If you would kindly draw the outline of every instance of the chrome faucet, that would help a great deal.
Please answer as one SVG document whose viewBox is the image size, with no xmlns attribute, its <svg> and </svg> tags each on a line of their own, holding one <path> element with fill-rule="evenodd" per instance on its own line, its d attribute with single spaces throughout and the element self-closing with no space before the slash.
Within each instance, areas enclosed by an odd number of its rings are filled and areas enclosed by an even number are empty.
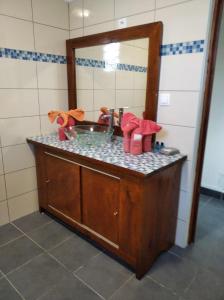
<svg viewBox="0 0 224 300">
<path fill-rule="evenodd" d="M 112 131 L 113 130 L 114 122 L 114 109 L 109 109 L 108 111 L 109 113 L 105 115 L 102 116 L 103 119 L 107 119 L 108 118 L 109 120 L 108 129 Z"/>
<path fill-rule="evenodd" d="M 114 109 L 109 109 L 109 113 L 108 118 L 109 116 L 109 122 L 108 129 L 112 131 L 113 130 L 114 122 Z"/>
<path fill-rule="evenodd" d="M 129 107 L 124 107 L 117 109 L 119 110 L 119 114 L 118 125 L 121 126 L 122 116 L 123 118 L 124 109 L 127 109 Z"/>
</svg>

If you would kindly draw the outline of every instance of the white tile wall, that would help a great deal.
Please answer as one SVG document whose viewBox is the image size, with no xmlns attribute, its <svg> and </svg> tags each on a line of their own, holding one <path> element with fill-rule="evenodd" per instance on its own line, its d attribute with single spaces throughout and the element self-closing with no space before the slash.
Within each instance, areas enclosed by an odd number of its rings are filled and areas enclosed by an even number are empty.
<svg viewBox="0 0 224 300">
<path fill-rule="evenodd" d="M 201 72 L 203 64 L 204 55 L 200 53 L 195 54 L 189 54 L 179 55 L 163 56 L 161 62 L 160 90 L 165 90 L 184 91 L 188 90 L 189 91 L 199 91 L 201 84 Z M 169 71 L 172 70 L 172 72 Z"/>
<path fill-rule="evenodd" d="M 66 65 L 62 65 L 54 63 L 40 63 L 2 57 L 0 61 L 0 225 L 1 225 L 32 212 L 38 209 L 35 166 L 35 160 L 31 146 L 26 143 L 26 137 L 42 133 L 56 131 L 56 125 L 49 122 L 47 118 L 48 110 L 67 110 L 68 102 Z M 63 55 L 66 53 L 65 41 L 69 36 L 69 28 L 68 5 L 62 0 L 0 0 L 0 47 Z"/>
<path fill-rule="evenodd" d="M 186 222 L 179 219 L 178 219 L 177 223 L 176 234 L 175 242 L 178 246 L 182 247 L 186 247 L 187 243 L 188 243 L 187 239 L 188 235 L 188 230 L 189 226 Z"/>
<path fill-rule="evenodd" d="M 77 88 L 78 89 L 93 89 L 93 68 L 87 67 L 76 66 L 76 73 L 78 74 L 76 82 Z"/>
<path fill-rule="evenodd" d="M 115 90 L 111 89 L 106 89 L 108 90 L 94 90 L 94 110 L 99 111 L 101 107 L 105 106 L 105 102 L 108 108 L 114 108 L 115 106 Z"/>
<path fill-rule="evenodd" d="M 0 3 L 0 14 L 2 14 L 19 18 L 23 19 L 32 20 L 32 15 L 31 0 L 1 0 Z"/>
<path fill-rule="evenodd" d="M 31 61 L 16 60 L 8 58 L 3 58 L 5 59 L 0 59 L 0 88 L 23 88 L 28 89 L 33 88 L 37 88 L 36 66 L 36 63 Z"/>
<path fill-rule="evenodd" d="M 170 106 L 158 106 L 158 112 L 157 119 L 159 123 L 168 124 L 173 124 L 183 126 L 195 127 L 196 126 L 198 106 L 199 104 L 199 92 L 193 92 L 173 91 L 164 91 L 160 93 L 170 94 Z"/>
<path fill-rule="evenodd" d="M 1 176 L 4 172 L 3 167 L 2 152 L 0 148 L 0 174 Z M 1 146 L 1 145 L 0 144 L 0 146 Z"/>
<path fill-rule="evenodd" d="M 70 26 L 70 30 L 83 27 L 83 0 L 75 0 L 77 1 L 73 1 L 69 6 L 69 12 Z"/>
<path fill-rule="evenodd" d="M 156 8 L 166 7 L 167 6 L 174 5 L 179 3 L 186 2 L 186 0 L 157 0 L 156 3 Z"/>
<path fill-rule="evenodd" d="M 172 43 L 176 43 L 182 41 L 191 41 L 195 40 L 204 39 L 206 35 L 207 27 L 207 21 L 208 19 L 204 16 L 208 16 L 210 1 L 206 0 L 196 0 L 192 1 L 187 1 L 180 5 L 176 5 L 164 8 L 165 9 L 156 10 L 156 21 L 162 21 L 164 25 L 163 42 L 165 44 Z"/>
<path fill-rule="evenodd" d="M 56 27 L 65 29 L 69 29 L 68 10 L 68 5 L 64 2 L 66 1 L 58 0 L 32 0 L 33 10 L 33 17 L 35 22 L 44 24 Z"/>
<path fill-rule="evenodd" d="M 7 201 L 2 201 L 4 202 L 0 202 L 0 226 L 5 224 L 9 222 L 9 218 L 8 209 Z"/>
<path fill-rule="evenodd" d="M 67 66 L 63 64 L 37 62 L 37 67 L 38 85 L 40 89 L 67 89 Z"/>
<path fill-rule="evenodd" d="M 0 15 L 0 28 L 2 28 L 2 30 L 0 30 L 0 46 L 3 47 L 16 49 L 27 50 L 34 50 L 34 45 L 33 26 L 32 22 L 30 22 L 18 19 L 11 17 Z M 3 30 L 3 29 L 7 28 L 7 31 Z"/>
<path fill-rule="evenodd" d="M 9 199 L 8 202 L 9 208 L 10 220 L 13 221 L 16 219 L 20 218 L 33 212 L 38 210 L 38 207 L 37 202 L 38 204 L 38 198 L 37 191 L 35 190 L 19 196 Z"/>
<path fill-rule="evenodd" d="M 85 12 L 89 13 L 89 16 L 85 18 L 84 16 L 84 26 L 87 26 L 111 20 L 114 18 L 114 0 L 106 0 L 108 1 L 102 0 L 93 0 L 95 1 L 89 0 L 84 0 L 84 14 Z"/>
<path fill-rule="evenodd" d="M 17 117 L 30 116 L 34 116 L 39 114 L 38 96 L 38 92 L 37 89 L 0 89 L 0 108 L 1 106 L 0 114 L 0 118 L 8 118 Z"/>
<path fill-rule="evenodd" d="M 189 160 L 193 160 L 192 159 L 194 148 L 194 144 L 195 128 L 178 126 L 174 125 L 160 124 L 162 126 L 162 130 L 157 134 L 157 138 L 158 140 L 163 142 L 169 147 L 175 147 L 179 149 L 182 153 L 187 155 Z"/>
<path fill-rule="evenodd" d="M 93 111 L 94 109 L 94 100 L 93 90 L 77 90 L 77 102 L 79 107 L 87 111 Z"/>
<path fill-rule="evenodd" d="M 4 200 L 6 200 L 6 195 L 5 184 L 5 180 L 3 175 L 1 175 L 0 178 L 0 202 Z"/>
<path fill-rule="evenodd" d="M 134 78 L 135 72 L 119 71 L 118 69 L 116 72 L 116 88 L 119 89 L 129 89 L 134 86 Z"/>
<path fill-rule="evenodd" d="M 135 107 L 139 107 L 138 106 L 144 107 L 145 105 L 146 95 L 146 91 L 145 89 L 141 90 L 139 89 L 137 90 L 138 89 L 134 90 L 134 95 L 133 104 L 131 104 Z"/>
<path fill-rule="evenodd" d="M 47 116 L 42 116 L 40 117 L 41 125 L 41 134 L 47 134 L 52 133 L 52 132 L 57 130 L 58 126 L 56 122 L 53 123 L 53 124 L 49 122 L 49 120 Z"/>
<path fill-rule="evenodd" d="M 36 50 L 40 52 L 47 53 L 49 53 L 61 55 L 66 55 L 65 40 L 69 38 L 69 32 L 66 30 L 56 28 L 44 25 L 36 24 L 34 26 L 35 42 Z"/>
<path fill-rule="evenodd" d="M 47 113 L 51 110 L 61 110 L 65 111 L 68 110 L 68 94 L 67 90 L 56 90 L 44 89 L 40 89 L 39 92 L 40 115 L 47 115 Z"/>
<path fill-rule="evenodd" d="M 6 182 L 7 194 L 8 198 L 11 198 L 34 190 L 37 188 L 36 175 L 36 169 L 37 168 L 34 167 L 30 168 L 6 174 L 5 177 Z"/>
<path fill-rule="evenodd" d="M 104 22 L 102 27 L 102 24 L 99 24 L 93 25 L 86 27 L 84 27 L 84 31 L 83 34 L 84 36 L 98 33 L 103 32 L 105 32 L 110 31 L 115 29 L 115 26 L 114 21 L 110 21 L 108 22 Z"/>
<path fill-rule="evenodd" d="M 97 67 L 94 71 L 94 89 L 115 89 L 115 72 L 106 72 L 102 69 L 97 69 Z"/>
<path fill-rule="evenodd" d="M 155 9 L 155 1 L 153 0 L 138 0 L 140 1 L 132 0 L 115 0 L 115 17 L 118 18 L 119 18 L 140 13 L 143 12 Z"/>
<path fill-rule="evenodd" d="M 24 143 L 27 137 L 29 137 L 40 134 L 40 128 L 39 117 L 37 116 L 35 117 L 13 118 L 4 119 L 0 119 L 0 130 L 1 140 L 2 146 L 6 146 Z"/>
<path fill-rule="evenodd" d="M 33 150 L 30 145 L 26 144 L 22 144 L 20 145 L 16 145 L 5 147 L 2 149 L 3 155 L 4 165 L 5 169 L 5 173 L 13 172 L 19 170 L 32 167 L 35 166 L 35 162 Z"/>
<path fill-rule="evenodd" d="M 115 21 L 115 27 L 118 29 L 132 26 L 136 26 L 138 25 L 150 23 L 154 22 L 154 17 L 155 13 L 154 11 L 150 11 L 142 14 L 139 14 L 123 18 L 116 20 Z"/>
<path fill-rule="evenodd" d="M 126 106 L 131 107 L 133 106 L 134 98 L 134 91 L 133 89 L 131 90 L 116 90 L 116 108 L 124 107 Z"/>
<path fill-rule="evenodd" d="M 180 193 L 179 204 L 178 215 L 178 219 L 187 222 L 189 220 L 190 216 L 190 207 L 191 203 L 188 201 L 189 197 L 190 196 L 188 192 L 184 191 L 181 190 Z"/>
<path fill-rule="evenodd" d="M 83 35 L 83 28 L 79 28 L 81 29 L 71 30 L 70 33 L 70 38 L 75 38 L 84 36 Z"/>
</svg>

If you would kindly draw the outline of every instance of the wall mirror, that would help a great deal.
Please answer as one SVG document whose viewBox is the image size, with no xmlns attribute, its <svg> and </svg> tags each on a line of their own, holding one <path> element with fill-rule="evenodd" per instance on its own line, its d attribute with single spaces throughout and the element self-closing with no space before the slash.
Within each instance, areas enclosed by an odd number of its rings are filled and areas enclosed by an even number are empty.
<svg viewBox="0 0 224 300">
<path fill-rule="evenodd" d="M 97 122 L 101 107 L 114 108 L 118 113 L 118 109 L 124 107 L 124 111 L 132 112 L 139 117 L 156 120 L 158 93 L 160 62 L 160 50 L 162 34 L 162 22 L 157 22 L 108 32 L 74 39 L 67 40 L 68 76 L 69 104 L 69 108 L 82 108 L 86 111 L 85 120 L 91 122 Z"/>
</svg>

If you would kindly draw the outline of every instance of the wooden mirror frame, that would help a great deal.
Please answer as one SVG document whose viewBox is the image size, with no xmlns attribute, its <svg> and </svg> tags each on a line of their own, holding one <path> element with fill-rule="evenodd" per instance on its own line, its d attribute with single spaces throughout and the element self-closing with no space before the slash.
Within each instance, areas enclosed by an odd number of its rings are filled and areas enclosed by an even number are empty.
<svg viewBox="0 0 224 300">
<path fill-rule="evenodd" d="M 67 58 L 68 91 L 69 109 L 77 108 L 76 78 L 75 52 L 74 49 L 100 45 L 144 38 L 149 38 L 150 41 L 149 46 L 148 56 L 147 77 L 146 96 L 144 118 L 156 121 L 157 114 L 158 92 L 159 86 L 160 64 L 161 57 L 160 56 L 160 50 L 162 39 L 163 24 L 160 22 L 156 22 L 143 25 L 131 27 L 82 37 L 66 40 Z M 92 125 L 95 122 L 91 122 Z"/>
</svg>

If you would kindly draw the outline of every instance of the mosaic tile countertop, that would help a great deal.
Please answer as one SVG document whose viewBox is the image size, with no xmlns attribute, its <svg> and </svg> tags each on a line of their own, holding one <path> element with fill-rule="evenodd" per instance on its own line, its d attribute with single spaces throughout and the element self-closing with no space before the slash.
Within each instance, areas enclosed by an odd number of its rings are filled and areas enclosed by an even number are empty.
<svg viewBox="0 0 224 300">
<path fill-rule="evenodd" d="M 29 138 L 29 140 L 53 147 L 65 150 L 69 152 L 81 155 L 87 157 L 91 158 L 111 164 L 138 172 L 147 175 L 157 170 L 183 158 L 185 156 L 181 154 L 171 156 L 167 156 L 157 153 L 148 152 L 140 155 L 134 155 L 128 154 L 123 151 L 122 140 L 123 139 L 119 138 L 114 141 L 102 146 L 80 146 L 77 142 L 73 141 L 59 141 L 58 137 L 54 133 L 54 135 L 41 136 L 33 137 Z"/>
</svg>

